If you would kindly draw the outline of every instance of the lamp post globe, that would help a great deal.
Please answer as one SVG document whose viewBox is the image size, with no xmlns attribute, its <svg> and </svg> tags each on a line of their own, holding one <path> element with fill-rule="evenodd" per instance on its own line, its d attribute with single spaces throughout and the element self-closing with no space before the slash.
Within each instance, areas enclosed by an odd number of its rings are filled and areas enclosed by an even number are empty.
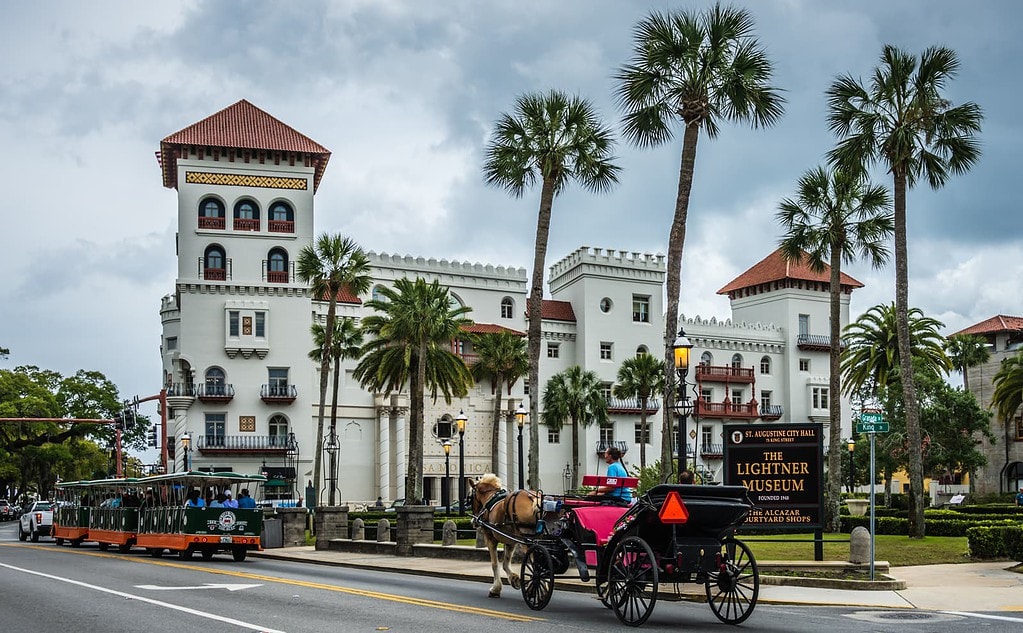
<svg viewBox="0 0 1023 633">
<path fill-rule="evenodd" d="M 457 426 L 459 437 L 459 486 L 458 484 L 459 497 L 462 502 L 459 509 L 459 514 L 464 516 L 465 512 L 466 483 L 465 474 L 464 451 L 464 435 L 466 426 L 468 419 L 463 410 L 460 410 L 459 414 L 455 419 Z"/>
<path fill-rule="evenodd" d="M 686 379 L 690 364 L 690 354 L 693 344 L 685 334 L 684 329 L 680 327 L 678 334 L 672 346 L 675 367 L 678 378 L 678 384 L 674 409 L 679 418 L 677 456 L 678 454 L 678 468 L 677 481 L 681 481 L 682 473 L 685 469 L 686 425 L 687 419 L 693 412 L 695 408 L 693 403 L 688 396 Z"/>
<path fill-rule="evenodd" d="M 181 441 L 183 449 L 183 466 L 186 473 L 190 470 L 189 460 L 188 456 L 191 438 L 190 434 L 186 432 L 181 435 Z"/>
<path fill-rule="evenodd" d="M 451 443 L 450 439 L 445 439 L 442 444 L 445 456 L 445 472 L 442 493 L 442 497 L 441 501 L 446 513 L 450 514 L 451 508 L 450 493 L 451 493 L 449 481 L 450 481 L 450 457 Z"/>
<path fill-rule="evenodd" d="M 855 486 L 854 454 L 856 443 L 854 438 L 850 438 L 847 443 L 847 445 L 849 456 L 849 494 L 853 493 Z"/>
<path fill-rule="evenodd" d="M 518 489 L 525 489 L 524 476 L 523 438 L 523 428 L 528 415 L 521 401 L 519 406 L 515 412 L 516 422 L 518 430 Z"/>
</svg>

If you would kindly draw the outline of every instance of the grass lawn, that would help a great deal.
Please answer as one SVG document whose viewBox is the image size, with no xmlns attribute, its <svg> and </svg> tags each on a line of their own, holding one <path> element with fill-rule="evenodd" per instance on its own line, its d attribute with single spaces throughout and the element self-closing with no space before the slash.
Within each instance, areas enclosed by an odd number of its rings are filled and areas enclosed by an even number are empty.
<svg viewBox="0 0 1023 633">
<path fill-rule="evenodd" d="M 922 539 L 911 539 L 905 536 L 877 535 L 875 543 L 875 560 L 887 560 L 893 566 L 899 566 L 970 562 L 966 537 L 926 537 Z M 765 535 L 750 533 L 738 537 L 747 543 L 758 560 L 770 561 L 785 560 L 814 560 L 813 534 L 795 535 Z M 849 547 L 849 534 L 824 534 L 824 561 L 848 561 Z M 808 542 L 785 542 L 804 539 Z"/>
</svg>

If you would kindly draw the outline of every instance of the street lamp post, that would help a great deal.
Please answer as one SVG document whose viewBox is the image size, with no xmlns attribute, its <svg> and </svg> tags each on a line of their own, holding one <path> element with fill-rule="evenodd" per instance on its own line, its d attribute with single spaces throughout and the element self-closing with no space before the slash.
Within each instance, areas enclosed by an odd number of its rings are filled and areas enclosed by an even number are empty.
<svg viewBox="0 0 1023 633">
<path fill-rule="evenodd" d="M 689 399 L 686 380 L 690 362 L 690 352 L 693 346 L 692 342 L 686 337 L 684 329 L 680 327 L 678 335 L 673 344 L 674 362 L 679 381 L 674 408 L 679 417 L 678 448 L 678 472 L 677 481 L 681 482 L 682 473 L 685 469 L 685 452 L 686 440 L 685 436 L 687 419 L 694 411 L 694 403 Z"/>
<path fill-rule="evenodd" d="M 854 454 L 856 442 L 854 438 L 850 438 L 847 443 L 847 445 L 849 456 L 849 494 L 853 493 L 855 484 L 854 483 Z"/>
<path fill-rule="evenodd" d="M 458 489 L 461 502 L 459 509 L 459 514 L 464 516 L 465 512 L 466 485 L 464 455 L 464 436 L 466 424 L 468 419 L 463 410 L 461 410 L 455 421 L 457 425 L 459 437 L 459 484 Z"/>
<path fill-rule="evenodd" d="M 183 449 L 183 463 L 184 469 L 186 473 L 190 471 L 189 464 L 189 460 L 188 456 L 191 438 L 190 434 L 186 432 L 181 435 L 181 441 Z"/>
<path fill-rule="evenodd" d="M 339 451 L 339 444 L 336 432 L 336 427 L 331 423 L 324 445 L 324 449 L 328 455 L 328 471 L 326 479 L 328 483 L 328 505 L 332 507 L 335 506 L 336 500 L 335 493 L 337 489 L 337 480 L 338 472 L 337 455 Z"/>
<path fill-rule="evenodd" d="M 445 473 L 442 491 L 442 496 L 441 503 L 445 508 L 447 514 L 450 514 L 451 509 L 450 494 L 450 486 L 449 482 L 450 478 L 450 454 L 451 444 L 450 439 L 445 439 L 442 445 L 445 455 Z"/>
<path fill-rule="evenodd" d="M 563 489 L 565 494 L 567 494 L 571 485 L 572 477 L 572 470 L 570 464 L 566 463 L 566 466 L 562 474 L 563 476 Z"/>
<path fill-rule="evenodd" d="M 528 412 L 524 408 L 522 402 L 515 411 L 516 422 L 518 430 L 518 489 L 525 489 L 524 478 L 523 443 L 523 429 Z"/>
</svg>

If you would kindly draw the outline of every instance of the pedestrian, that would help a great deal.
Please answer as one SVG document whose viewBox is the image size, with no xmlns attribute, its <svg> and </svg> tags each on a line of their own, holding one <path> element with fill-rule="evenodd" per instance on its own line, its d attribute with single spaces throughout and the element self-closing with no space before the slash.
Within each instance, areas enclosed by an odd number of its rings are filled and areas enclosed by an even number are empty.
<svg viewBox="0 0 1023 633">
<path fill-rule="evenodd" d="M 256 509 L 256 502 L 250 495 L 248 489 L 244 488 L 240 490 L 240 493 L 237 502 L 239 509 Z"/>
<path fill-rule="evenodd" d="M 1016 496 L 1015 498 L 1015 502 L 1017 506 L 1023 507 L 1023 487 L 1021 487 L 1019 492 Z"/>
<path fill-rule="evenodd" d="M 382 497 L 378 496 L 376 501 L 374 504 L 374 509 L 384 509 L 384 504 L 382 500 Z"/>
</svg>

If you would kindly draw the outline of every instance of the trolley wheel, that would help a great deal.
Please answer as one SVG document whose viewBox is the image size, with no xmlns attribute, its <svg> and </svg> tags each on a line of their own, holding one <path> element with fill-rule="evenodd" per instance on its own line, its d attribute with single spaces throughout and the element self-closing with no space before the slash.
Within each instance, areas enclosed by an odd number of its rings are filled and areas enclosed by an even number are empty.
<svg viewBox="0 0 1023 633">
<path fill-rule="evenodd" d="M 84 537 L 79 537 L 81 538 L 74 539 L 70 541 L 71 546 L 74 548 L 82 547 L 81 546 L 84 540 Z"/>
<path fill-rule="evenodd" d="M 178 551 L 178 556 L 180 560 L 186 561 L 191 560 L 193 556 L 194 550 L 190 544 L 183 549 Z"/>
<path fill-rule="evenodd" d="M 109 543 L 102 542 L 98 542 L 98 549 L 101 551 L 107 551 L 109 548 Z"/>
<path fill-rule="evenodd" d="M 64 539 L 62 538 L 56 538 L 55 541 L 56 545 L 59 546 L 63 546 L 64 542 Z"/>
<path fill-rule="evenodd" d="M 247 555 L 247 550 L 243 547 L 234 547 L 232 551 L 233 560 L 237 562 L 242 562 L 246 559 Z"/>
<path fill-rule="evenodd" d="M 706 585 L 706 594 L 709 605 L 718 619 L 726 624 L 739 624 L 746 620 L 755 608 L 759 591 L 759 574 L 753 553 L 745 543 L 729 536 L 722 543 L 717 568 L 709 573 Z"/>
<path fill-rule="evenodd" d="M 521 591 L 525 602 L 532 610 L 541 610 L 548 605 L 554 591 L 554 577 L 553 560 L 546 548 L 540 545 L 534 544 L 528 548 L 523 558 L 520 575 Z"/>
<path fill-rule="evenodd" d="M 207 561 L 212 559 L 214 555 L 214 551 L 209 549 L 200 550 L 201 556 L 204 561 Z"/>
<path fill-rule="evenodd" d="M 151 557 L 156 558 L 161 558 L 164 553 L 164 548 L 160 547 L 155 548 L 148 548 L 148 552 Z"/>
<path fill-rule="evenodd" d="M 625 537 L 614 549 L 608 568 L 608 583 L 604 599 L 609 603 L 620 621 L 629 626 L 640 626 L 648 619 L 656 603 L 658 586 L 658 565 L 651 548 L 643 539 L 637 536 Z"/>
</svg>

